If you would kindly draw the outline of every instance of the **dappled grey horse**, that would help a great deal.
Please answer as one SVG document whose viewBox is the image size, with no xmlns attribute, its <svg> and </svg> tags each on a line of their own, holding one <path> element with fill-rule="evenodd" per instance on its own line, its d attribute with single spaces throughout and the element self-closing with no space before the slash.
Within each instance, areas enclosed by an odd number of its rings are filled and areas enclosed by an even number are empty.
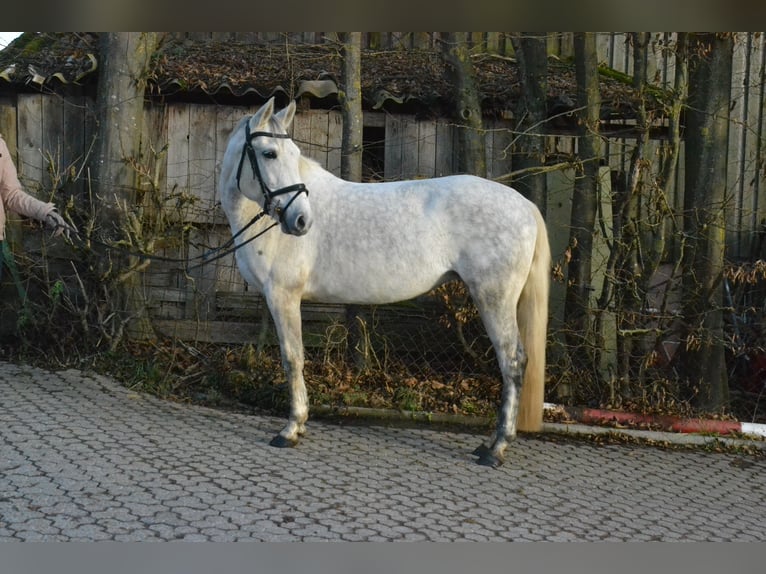
<svg viewBox="0 0 766 574">
<path fill-rule="evenodd" d="M 381 304 L 411 299 L 450 279 L 461 278 L 469 290 L 498 357 L 503 383 L 495 437 L 475 450 L 479 463 L 494 466 L 501 464 L 508 441 L 515 437 L 518 419 L 520 430 L 539 430 L 542 418 L 550 256 L 546 227 L 538 209 L 516 191 L 498 183 L 470 175 L 458 175 L 431 179 L 377 183 L 352 183 L 340 179 L 305 157 L 287 134 L 295 113 L 295 102 L 275 114 L 272 97 L 255 115 L 244 118 L 234 129 L 225 152 L 220 179 L 221 201 L 234 237 L 238 267 L 247 282 L 262 292 L 276 326 L 290 395 L 289 422 L 270 443 L 276 447 L 295 446 L 308 418 L 307 392 L 303 376 L 304 356 L 301 327 L 301 300 L 355 304 Z M 251 241 L 269 225 L 277 224 L 282 232 L 266 233 Z M 264 211 L 269 217 L 257 218 Z"/>
</svg>

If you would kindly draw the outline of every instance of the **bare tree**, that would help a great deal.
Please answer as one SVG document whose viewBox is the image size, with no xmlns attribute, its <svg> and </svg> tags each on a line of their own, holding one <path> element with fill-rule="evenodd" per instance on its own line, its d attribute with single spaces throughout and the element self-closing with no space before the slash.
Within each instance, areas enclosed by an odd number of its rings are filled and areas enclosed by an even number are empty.
<svg viewBox="0 0 766 574">
<path fill-rule="evenodd" d="M 513 172 L 522 172 L 520 176 L 513 179 L 513 186 L 525 196 L 536 204 L 544 215 L 547 211 L 547 174 L 534 168 L 544 167 L 546 157 L 544 128 L 547 117 L 547 76 L 548 72 L 547 49 L 547 35 L 543 32 L 523 32 L 511 36 L 521 81 L 521 94 L 516 111 L 518 120 L 517 129 L 520 132 L 516 139 L 516 149 L 513 156 Z"/>
<path fill-rule="evenodd" d="M 96 106 L 98 124 L 92 172 L 96 185 L 102 241 L 131 245 L 140 232 L 136 227 L 137 218 L 135 209 L 138 173 L 132 168 L 140 154 L 140 150 L 146 78 L 151 56 L 157 48 L 158 34 L 144 32 L 110 32 L 101 34 L 100 43 L 101 64 Z M 142 265 L 136 257 L 122 257 L 116 256 L 119 273 L 112 273 L 118 284 L 112 295 L 116 300 L 116 317 L 111 318 L 120 326 L 114 333 L 119 334 L 123 325 L 127 327 L 127 335 L 133 338 L 147 338 L 153 335 L 138 274 L 133 272 Z"/>
<path fill-rule="evenodd" d="M 341 160 L 341 177 L 346 180 L 360 182 L 362 177 L 362 166 L 363 122 L 361 85 L 361 32 L 348 32 L 343 35 L 343 88 L 339 98 L 342 104 L 343 122 L 343 134 Z"/>
<path fill-rule="evenodd" d="M 686 146 L 684 206 L 683 293 L 684 344 L 681 349 L 681 374 L 688 390 L 696 395 L 696 405 L 703 409 L 716 410 L 728 403 L 728 383 L 724 352 L 722 275 L 724 266 L 725 242 L 725 208 L 727 200 L 727 155 L 733 47 L 733 35 L 729 33 L 690 33 L 689 38 L 689 92 L 685 140 Z"/>
<path fill-rule="evenodd" d="M 466 32 L 442 32 L 442 53 L 445 60 L 448 78 L 455 88 L 455 119 L 460 126 L 459 133 L 459 154 L 458 171 L 468 173 L 486 177 L 486 160 L 482 112 L 480 98 L 476 83 L 474 70 L 468 47 Z"/>
<path fill-rule="evenodd" d="M 675 63 L 674 87 L 663 95 L 664 115 L 668 122 L 668 136 L 659 166 L 653 171 L 651 158 L 647 157 L 650 130 L 654 120 L 647 108 L 649 88 L 647 73 L 647 52 L 650 35 L 644 31 L 630 34 L 633 51 L 633 83 L 635 102 L 637 135 L 627 174 L 620 174 L 613 180 L 612 207 L 614 212 L 612 245 L 605 271 L 605 278 L 598 302 L 597 335 L 603 334 L 604 311 L 611 308 L 617 310 L 617 346 L 618 354 L 617 375 L 621 381 L 636 380 L 640 383 L 645 361 L 640 353 L 634 353 L 633 345 L 635 336 L 643 337 L 649 330 L 642 313 L 646 303 L 651 280 L 666 256 L 668 245 L 667 229 L 679 230 L 668 199 L 675 178 L 681 146 L 681 112 L 687 96 L 687 75 L 686 34 L 678 33 L 673 49 Z M 657 339 L 663 339 L 662 327 L 658 326 Z"/>
<path fill-rule="evenodd" d="M 600 100 L 596 33 L 575 33 L 574 38 L 579 131 L 578 144 L 579 167 L 575 180 L 572 203 L 570 238 L 569 248 L 571 253 L 568 271 L 568 282 L 565 301 L 565 322 L 572 360 L 580 367 L 593 367 L 593 359 L 588 340 L 591 333 L 589 306 L 591 291 L 591 272 L 593 235 L 597 212 L 597 197 L 599 182 L 599 164 L 601 157 L 601 143 L 599 134 Z"/>
<path fill-rule="evenodd" d="M 361 32 L 349 32 L 341 35 L 343 59 L 342 88 L 340 95 L 343 119 L 343 130 L 341 160 L 341 177 L 346 180 L 360 182 L 362 178 L 363 130 L 363 118 L 361 84 Z M 346 326 L 348 333 L 348 352 L 357 369 L 363 370 L 368 367 L 371 353 L 370 342 L 365 336 L 367 331 L 365 327 L 368 319 L 362 308 L 354 305 L 349 305 L 346 309 Z"/>
</svg>

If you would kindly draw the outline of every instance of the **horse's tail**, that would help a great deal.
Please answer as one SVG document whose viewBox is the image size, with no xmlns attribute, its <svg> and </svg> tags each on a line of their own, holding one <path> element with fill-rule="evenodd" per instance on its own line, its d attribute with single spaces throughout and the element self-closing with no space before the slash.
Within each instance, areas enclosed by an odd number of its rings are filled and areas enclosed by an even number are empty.
<svg viewBox="0 0 766 574">
<path fill-rule="evenodd" d="M 551 259 L 549 241 L 545 223 L 538 209 L 533 209 L 537 223 L 537 236 L 531 268 L 519 300 L 517 313 L 521 340 L 527 359 L 517 421 L 517 430 L 536 432 L 541 431 L 543 412 L 545 369 Z"/>
</svg>

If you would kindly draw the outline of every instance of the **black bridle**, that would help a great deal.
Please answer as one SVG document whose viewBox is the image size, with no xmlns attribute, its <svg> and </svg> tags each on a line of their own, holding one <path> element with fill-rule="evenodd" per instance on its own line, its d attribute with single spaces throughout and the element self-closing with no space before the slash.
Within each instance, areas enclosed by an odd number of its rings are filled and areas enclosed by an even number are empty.
<svg viewBox="0 0 766 574">
<path fill-rule="evenodd" d="M 240 179 L 245 157 L 248 156 L 253 172 L 253 178 L 259 182 L 264 198 L 264 205 L 263 210 L 266 214 L 270 212 L 273 199 L 278 196 L 292 192 L 296 192 L 283 208 L 278 205 L 275 210 L 275 214 L 281 223 L 287 210 L 292 203 L 301 193 L 305 193 L 308 197 L 308 190 L 304 183 L 298 183 L 274 190 L 269 189 L 262 177 L 254 149 L 252 145 L 252 140 L 257 137 L 261 136 L 274 138 L 289 139 L 289 135 L 270 132 L 258 131 L 250 133 L 249 118 L 245 125 L 245 140 L 240 161 L 238 167 L 236 181 L 240 190 Z"/>
<path fill-rule="evenodd" d="M 180 259 L 158 256 L 128 249 L 124 247 L 105 242 L 92 237 L 83 238 L 77 230 L 73 230 L 73 235 L 85 245 L 95 244 L 110 250 L 116 250 L 128 255 L 151 261 L 159 261 L 169 263 L 186 263 L 184 270 L 188 273 L 192 270 L 198 268 L 229 255 L 262 236 L 281 223 L 287 210 L 294 200 L 302 193 L 308 194 L 308 190 L 304 183 L 293 184 L 274 191 L 270 190 L 263 180 L 258 165 L 252 145 L 252 139 L 259 136 L 287 139 L 288 135 L 261 131 L 250 133 L 249 118 L 246 127 L 246 138 L 236 177 L 238 189 L 240 188 L 240 181 L 245 155 L 249 157 L 253 172 L 253 177 L 258 180 L 265 198 L 263 210 L 252 218 L 249 222 L 223 244 L 196 257 Z M 284 208 L 277 206 L 276 211 L 279 223 L 275 222 L 235 246 L 236 240 L 265 216 L 269 215 L 273 198 L 293 191 L 297 192 L 287 203 Z M 200 260 L 196 265 L 188 266 L 189 261 Z M 0 250 L 0 272 L 2 269 L 3 256 Z M 0 248 L 4 248 L 4 242 L 0 241 Z M 54 229 L 60 227 L 57 223 Z"/>
</svg>

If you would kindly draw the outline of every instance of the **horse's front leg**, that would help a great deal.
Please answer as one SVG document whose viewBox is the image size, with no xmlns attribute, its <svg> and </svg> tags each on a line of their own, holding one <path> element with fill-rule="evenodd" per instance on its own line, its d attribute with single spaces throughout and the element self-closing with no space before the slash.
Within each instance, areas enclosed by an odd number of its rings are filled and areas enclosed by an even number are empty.
<svg viewBox="0 0 766 574">
<path fill-rule="evenodd" d="M 308 402 L 305 382 L 303 377 L 304 357 L 304 350 L 302 340 L 300 304 L 300 297 L 279 293 L 272 293 L 267 300 L 277 332 L 280 344 L 281 356 L 289 390 L 290 406 L 290 411 L 287 425 L 270 441 L 270 445 L 278 447 L 292 447 L 297 445 L 299 438 L 305 431 L 305 426 L 308 416 Z"/>
</svg>

